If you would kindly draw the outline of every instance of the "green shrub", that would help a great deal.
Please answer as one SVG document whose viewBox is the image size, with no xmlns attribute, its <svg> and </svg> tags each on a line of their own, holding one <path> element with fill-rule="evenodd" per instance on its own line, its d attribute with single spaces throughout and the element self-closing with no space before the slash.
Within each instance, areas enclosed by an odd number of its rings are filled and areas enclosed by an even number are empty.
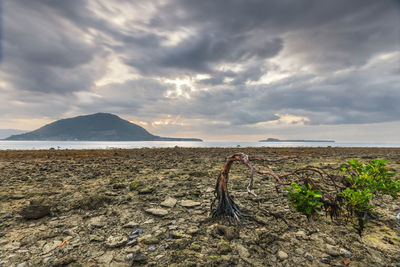
<svg viewBox="0 0 400 267">
<path fill-rule="evenodd" d="M 396 172 L 390 172 L 386 167 L 387 161 L 375 159 L 366 164 L 351 158 L 347 163 L 343 164 L 339 170 L 339 172 L 344 179 L 344 183 L 345 187 L 337 191 L 335 202 L 327 201 L 319 190 L 313 190 L 311 185 L 307 183 L 307 186 L 302 187 L 293 182 L 290 188 L 285 188 L 288 192 L 288 196 L 290 201 L 297 211 L 301 212 L 309 217 L 316 214 L 321 210 L 321 206 L 324 205 L 326 211 L 334 207 L 338 217 L 339 212 L 350 218 L 353 223 L 353 227 L 357 230 L 360 235 L 365 227 L 366 219 L 374 214 L 373 207 L 375 206 L 371 205 L 371 198 L 378 193 L 392 196 L 395 200 L 400 192 L 400 178 L 395 178 Z"/>
<path fill-rule="evenodd" d="M 288 192 L 289 200 L 298 212 L 301 212 L 307 216 L 307 218 L 316 214 L 321 210 L 322 202 L 320 202 L 322 196 L 321 191 L 317 190 L 312 190 L 312 186 L 309 184 L 303 187 L 300 186 L 296 183 L 292 183 L 290 188 L 285 188 Z"/>
</svg>

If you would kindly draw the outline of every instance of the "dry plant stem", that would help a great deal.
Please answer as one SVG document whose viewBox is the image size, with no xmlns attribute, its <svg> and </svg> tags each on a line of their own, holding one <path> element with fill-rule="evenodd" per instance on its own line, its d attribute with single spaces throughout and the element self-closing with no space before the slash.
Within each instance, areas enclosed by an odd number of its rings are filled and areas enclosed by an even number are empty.
<svg viewBox="0 0 400 267">
<path fill-rule="evenodd" d="M 286 222 L 280 215 L 274 214 L 265 210 L 261 208 L 259 198 L 257 194 L 252 190 L 253 186 L 254 179 L 253 178 L 255 172 L 262 175 L 268 175 L 274 178 L 278 184 L 283 185 L 291 184 L 288 182 L 283 182 L 280 178 L 280 176 L 276 175 L 270 167 L 265 162 L 270 162 L 291 159 L 289 158 L 284 158 L 276 160 L 267 160 L 256 158 L 249 158 L 247 154 L 241 153 L 237 153 L 227 158 L 219 176 L 217 180 L 215 191 L 215 197 L 211 205 L 211 209 L 213 209 L 214 204 L 216 200 L 218 200 L 218 204 L 215 210 L 212 211 L 212 217 L 223 217 L 232 218 L 238 221 L 241 216 L 239 210 L 237 206 L 234 202 L 228 191 L 227 185 L 229 178 L 229 172 L 232 165 L 234 161 L 239 161 L 245 164 L 248 168 L 250 172 L 250 179 L 247 188 L 248 193 L 254 196 L 258 203 L 258 208 L 262 211 L 277 218 L 281 218 Z M 263 166 L 267 168 L 266 171 L 258 169 L 251 165 L 250 161 L 259 161 L 263 163 Z"/>
<path fill-rule="evenodd" d="M 239 221 L 241 216 L 238 206 L 234 203 L 233 199 L 229 194 L 227 185 L 229 178 L 229 172 L 232 166 L 233 162 L 238 161 L 246 165 L 250 172 L 249 183 L 247 187 L 247 192 L 255 197 L 258 204 L 258 209 L 268 215 L 271 215 L 278 219 L 281 219 L 287 223 L 285 219 L 280 215 L 276 213 L 273 213 L 262 208 L 258 195 L 253 191 L 254 175 L 256 173 L 274 178 L 277 183 L 275 189 L 279 194 L 278 185 L 288 185 L 294 182 L 303 182 L 312 186 L 312 188 L 318 189 L 322 189 L 312 180 L 311 175 L 314 174 L 318 175 L 323 183 L 328 186 L 333 186 L 338 193 L 339 187 L 335 181 L 335 176 L 329 174 L 322 168 L 313 166 L 309 166 L 292 171 L 278 176 L 267 163 L 281 161 L 291 159 L 297 157 L 289 157 L 272 160 L 268 160 L 255 157 L 250 157 L 243 153 L 236 153 L 226 159 L 225 163 L 217 180 L 214 196 L 211 206 L 211 214 L 213 218 L 220 217 L 226 217 L 228 220 Z M 330 214 L 331 216 L 337 216 L 338 212 L 338 207 L 335 200 L 328 194 L 323 193 L 321 200 L 324 204 L 325 212 Z M 259 162 L 267 170 L 262 170 L 255 167 L 251 164 L 252 161 Z M 291 181 L 282 181 L 283 178 L 295 178 Z M 218 199 L 218 204 L 215 210 L 213 210 L 214 204 Z"/>
</svg>

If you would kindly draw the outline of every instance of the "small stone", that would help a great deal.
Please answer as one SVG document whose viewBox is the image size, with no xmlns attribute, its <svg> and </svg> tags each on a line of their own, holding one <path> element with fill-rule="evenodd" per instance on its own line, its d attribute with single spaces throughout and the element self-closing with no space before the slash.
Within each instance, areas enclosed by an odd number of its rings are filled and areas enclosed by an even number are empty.
<svg viewBox="0 0 400 267">
<path fill-rule="evenodd" d="M 166 207 L 172 208 L 176 205 L 177 201 L 175 198 L 169 197 L 165 199 L 160 205 Z"/>
<path fill-rule="evenodd" d="M 328 244 L 335 245 L 336 243 L 336 241 L 330 237 L 329 236 L 325 236 L 325 239 Z"/>
<path fill-rule="evenodd" d="M 196 234 L 199 230 L 199 228 L 194 226 L 192 227 L 190 227 L 187 231 L 188 234 Z"/>
<path fill-rule="evenodd" d="M 97 216 L 99 217 L 94 217 L 89 220 L 89 225 L 95 228 L 103 228 L 106 224 L 106 218 L 103 216 Z"/>
<path fill-rule="evenodd" d="M 6 214 L 2 216 L 2 219 L 7 219 L 12 218 L 12 215 L 10 213 L 6 213 Z"/>
<path fill-rule="evenodd" d="M 151 224 L 155 222 L 155 220 L 153 219 L 148 219 L 150 220 L 146 220 L 146 221 L 142 223 L 145 224 Z"/>
<path fill-rule="evenodd" d="M 328 254 L 323 254 L 321 257 L 321 262 L 326 264 L 330 264 L 332 259 L 331 256 L 327 255 Z"/>
<path fill-rule="evenodd" d="M 277 256 L 280 260 L 284 260 L 288 258 L 288 254 L 285 252 L 281 250 L 279 250 L 277 254 Z"/>
<path fill-rule="evenodd" d="M 103 255 L 97 258 L 97 261 L 100 263 L 106 264 L 110 264 L 112 261 L 114 257 L 113 252 L 111 251 L 106 251 Z"/>
<path fill-rule="evenodd" d="M 105 237 L 104 239 L 104 236 L 96 235 L 89 235 L 89 240 L 92 242 L 100 242 L 104 241 Z"/>
<path fill-rule="evenodd" d="M 154 252 L 156 250 L 156 246 L 154 245 L 150 245 L 148 249 L 149 251 Z"/>
<path fill-rule="evenodd" d="M 124 236 L 109 236 L 106 241 L 105 243 L 107 247 L 111 248 L 115 248 L 120 247 L 127 243 L 127 238 Z"/>
<path fill-rule="evenodd" d="M 296 248 L 295 252 L 299 255 L 303 255 L 305 252 L 306 251 L 302 248 Z"/>
<path fill-rule="evenodd" d="M 343 248 L 340 248 L 339 251 L 340 255 L 347 257 L 351 257 L 352 253 L 350 251 Z"/>
<path fill-rule="evenodd" d="M 133 260 L 132 258 L 133 264 L 139 263 L 143 264 L 147 262 L 148 259 L 147 258 L 141 251 L 136 251 L 133 256 Z"/>
<path fill-rule="evenodd" d="M 160 217 L 167 215 L 168 213 L 168 211 L 164 209 L 158 208 L 152 208 L 145 210 L 147 213 L 153 214 L 151 215 L 162 216 Z"/>
<path fill-rule="evenodd" d="M 51 262 L 52 260 L 53 262 L 53 258 L 51 257 L 47 257 L 45 258 L 44 258 L 42 262 L 44 263 L 42 264 L 47 264 Z"/>
<path fill-rule="evenodd" d="M 277 261 L 277 257 L 276 256 L 272 256 L 271 259 L 272 262 L 276 262 Z"/>
<path fill-rule="evenodd" d="M 326 244 L 326 250 L 325 250 L 327 253 L 328 254 L 335 257 L 340 255 L 339 248 L 337 246 L 333 246 L 328 244 Z"/>
<path fill-rule="evenodd" d="M 134 221 L 131 221 L 123 225 L 124 228 L 134 228 L 140 225 L 138 223 Z"/>
<path fill-rule="evenodd" d="M 307 236 L 305 232 L 300 230 L 301 231 L 296 232 L 295 235 L 298 240 L 303 240 L 307 239 Z"/>
<path fill-rule="evenodd" d="M 154 187 L 150 186 L 148 186 L 139 190 L 139 194 L 149 194 L 153 192 L 154 191 Z"/>
<path fill-rule="evenodd" d="M 243 258 L 248 258 L 250 255 L 249 251 L 242 245 L 241 244 L 237 244 L 236 246 L 236 250 L 237 250 L 240 257 Z"/>
<path fill-rule="evenodd" d="M 46 254 L 56 249 L 61 242 L 62 241 L 55 240 L 55 241 L 47 243 L 43 246 L 43 254 Z"/>
<path fill-rule="evenodd" d="M 125 256 L 125 261 L 129 261 L 133 260 L 133 258 L 134 254 L 132 253 L 128 254 Z"/>
<path fill-rule="evenodd" d="M 239 234 L 234 227 L 230 227 L 223 225 L 218 225 L 216 228 L 217 234 L 222 235 L 229 241 L 230 241 L 239 237 Z"/>
<path fill-rule="evenodd" d="M 310 261 L 313 261 L 313 257 L 310 253 L 306 252 L 304 255 L 305 258 Z"/>
<path fill-rule="evenodd" d="M 140 244 L 141 243 L 149 245 L 154 244 L 158 244 L 159 242 L 159 240 L 155 237 L 150 234 L 146 235 L 142 237 L 137 238 L 137 240 Z"/>
<path fill-rule="evenodd" d="M 19 264 L 15 266 L 18 267 L 27 267 L 28 265 L 28 263 L 26 262 L 21 262 L 23 263 L 19 263 Z"/>
<path fill-rule="evenodd" d="M 182 200 L 180 204 L 182 206 L 187 208 L 191 208 L 201 205 L 201 203 L 200 202 L 196 202 L 191 200 Z"/>
<path fill-rule="evenodd" d="M 50 215 L 50 206 L 45 205 L 38 203 L 31 203 L 31 204 L 23 209 L 20 214 L 21 214 L 22 217 L 26 219 L 37 219 Z"/>
<path fill-rule="evenodd" d="M 193 238 L 189 235 L 185 234 L 186 233 L 182 230 L 178 230 L 176 231 L 171 231 L 170 233 L 171 237 L 175 239 L 188 238 Z"/>
<path fill-rule="evenodd" d="M 131 240 L 127 243 L 125 244 L 128 246 L 132 246 L 137 244 L 137 240 L 135 239 L 133 240 Z"/>
</svg>

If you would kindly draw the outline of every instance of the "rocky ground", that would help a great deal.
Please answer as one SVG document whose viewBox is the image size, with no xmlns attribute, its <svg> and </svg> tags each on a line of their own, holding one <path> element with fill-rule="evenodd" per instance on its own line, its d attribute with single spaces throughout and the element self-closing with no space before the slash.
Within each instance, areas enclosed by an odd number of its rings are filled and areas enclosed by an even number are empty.
<svg viewBox="0 0 400 267">
<path fill-rule="evenodd" d="M 176 147 L 167 149 L 99 150 L 0 151 L 0 266 L 130 266 L 135 265 L 168 266 L 226 266 L 230 265 L 251 266 L 400 266 L 400 221 L 395 217 L 400 211 L 399 200 L 379 196 L 374 199 L 378 219 L 369 221 L 362 237 L 348 224 L 342 221 L 332 221 L 321 214 L 320 218 L 310 221 L 294 210 L 286 199 L 284 190 L 276 190 L 274 181 L 267 177 L 255 176 L 255 192 L 260 196 L 263 208 L 276 212 L 281 212 L 290 225 L 259 212 L 253 197 L 247 194 L 248 171 L 243 164 L 235 163 L 232 169 L 229 183 L 230 191 L 245 216 L 239 225 L 231 225 L 227 222 L 211 220 L 209 214 L 215 183 L 226 157 L 236 152 L 240 152 L 271 159 L 293 155 L 299 157 L 288 162 L 275 162 L 273 168 L 279 174 L 306 165 L 329 165 L 336 167 L 351 157 L 366 161 L 375 158 L 388 159 L 390 169 L 400 171 L 400 149 L 370 148 L 307 148 L 189 149 Z"/>
</svg>

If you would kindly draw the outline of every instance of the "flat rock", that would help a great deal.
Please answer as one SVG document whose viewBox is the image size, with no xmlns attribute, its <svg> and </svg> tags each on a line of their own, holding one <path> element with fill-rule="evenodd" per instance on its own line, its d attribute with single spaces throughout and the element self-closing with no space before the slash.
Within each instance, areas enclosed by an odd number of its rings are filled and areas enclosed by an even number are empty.
<svg viewBox="0 0 400 267">
<path fill-rule="evenodd" d="M 111 248 L 115 248 L 120 247 L 126 244 L 128 240 L 125 236 L 109 236 L 106 241 L 105 243 L 107 247 Z"/>
<path fill-rule="evenodd" d="M 285 252 L 281 250 L 279 250 L 277 254 L 277 256 L 280 260 L 284 260 L 288 258 L 288 254 Z"/>
<path fill-rule="evenodd" d="M 153 215 L 160 216 L 164 216 L 168 214 L 168 211 L 164 209 L 158 208 L 152 208 L 144 210 L 148 213 L 152 214 Z"/>
<path fill-rule="evenodd" d="M 45 244 L 43 247 L 43 253 L 46 254 L 56 249 L 61 242 L 57 240 L 50 242 Z"/>
<path fill-rule="evenodd" d="M 114 256 L 112 251 L 108 251 L 106 252 L 101 256 L 97 258 L 97 261 L 100 263 L 106 264 L 110 264 L 113 259 Z"/>
<path fill-rule="evenodd" d="M 165 199 L 160 205 L 162 206 L 171 208 L 175 206 L 177 202 L 177 200 L 175 198 L 169 197 Z"/>
<path fill-rule="evenodd" d="M 181 206 L 189 208 L 195 207 L 201 205 L 201 204 L 202 203 L 191 200 L 182 200 L 180 203 Z"/>
<path fill-rule="evenodd" d="M 331 244 L 326 244 L 326 250 L 325 250 L 327 254 L 329 254 L 331 256 L 335 256 L 335 257 L 340 255 L 340 252 L 339 247 L 330 245 Z"/>
<path fill-rule="evenodd" d="M 103 228 L 106 224 L 106 220 L 105 216 L 96 216 L 98 217 L 94 217 L 90 219 L 89 224 L 91 226 L 97 228 Z"/>
<path fill-rule="evenodd" d="M 237 250 L 240 257 L 243 258 L 248 258 L 250 255 L 249 251 L 242 245 L 241 244 L 237 244 L 236 246 L 236 250 Z"/>
<path fill-rule="evenodd" d="M 23 209 L 20 213 L 23 218 L 28 219 L 38 219 L 46 216 L 50 214 L 50 207 L 46 205 L 36 204 L 31 204 Z"/>
<path fill-rule="evenodd" d="M 134 221 L 131 221 L 123 225 L 124 228 L 134 228 L 139 226 L 139 223 L 138 223 Z"/>
</svg>

